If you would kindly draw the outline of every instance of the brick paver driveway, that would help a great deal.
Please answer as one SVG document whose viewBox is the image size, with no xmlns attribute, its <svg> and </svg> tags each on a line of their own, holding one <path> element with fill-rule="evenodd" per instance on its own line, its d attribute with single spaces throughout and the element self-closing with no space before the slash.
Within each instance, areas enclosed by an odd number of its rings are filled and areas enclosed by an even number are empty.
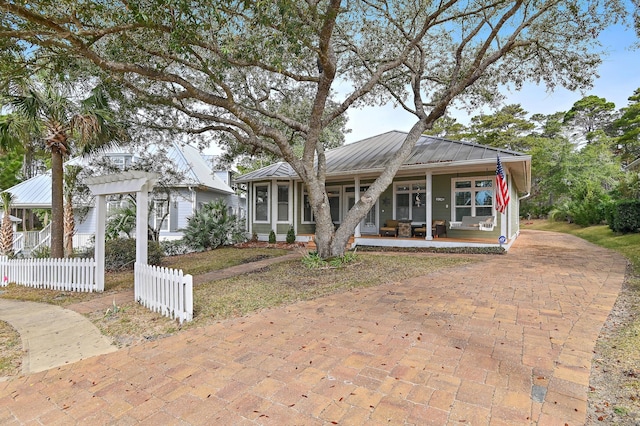
<svg viewBox="0 0 640 426">
<path fill-rule="evenodd" d="M 363 424 L 584 425 L 592 350 L 598 334 L 621 288 L 625 269 L 624 258 L 568 235 L 525 231 L 506 256 L 484 256 L 480 262 L 401 282 L 341 294 L 280 308 L 190 331 L 175 336 L 75 363 L 64 367 L 0 383 L 0 423 L 85 424 L 259 424 L 280 425 Z M 415 260 L 429 262 L 429 254 Z"/>
</svg>

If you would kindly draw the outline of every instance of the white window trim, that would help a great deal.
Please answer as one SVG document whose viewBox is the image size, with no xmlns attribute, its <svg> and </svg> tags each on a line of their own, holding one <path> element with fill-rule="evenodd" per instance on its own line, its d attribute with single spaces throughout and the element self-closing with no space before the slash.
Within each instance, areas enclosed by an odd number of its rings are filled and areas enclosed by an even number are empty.
<svg viewBox="0 0 640 426">
<path fill-rule="evenodd" d="M 270 203 L 272 199 L 271 183 L 266 182 L 264 183 L 258 183 L 253 185 L 253 201 L 252 205 L 253 209 L 253 222 L 258 223 L 270 223 L 271 215 L 271 207 Z M 256 218 L 257 206 L 257 192 L 259 187 L 267 187 L 267 220 L 259 220 Z"/>
<path fill-rule="evenodd" d="M 471 187 L 467 189 L 473 193 L 478 189 L 482 190 L 487 188 L 475 188 L 475 181 L 482 180 L 487 180 L 491 181 L 492 201 L 491 211 L 493 216 L 496 217 L 495 202 L 495 180 L 494 176 L 468 176 L 470 177 L 451 178 L 451 188 L 450 221 L 456 222 L 456 217 L 455 215 L 456 211 L 455 196 L 456 190 L 462 190 L 468 188 L 456 188 L 455 186 L 456 182 L 467 181 L 471 181 Z M 471 201 L 471 215 L 476 217 L 475 195 L 472 194 Z M 489 207 L 487 206 L 479 206 L 482 207 Z"/>
<path fill-rule="evenodd" d="M 170 229 L 170 219 L 171 215 L 170 208 L 170 204 L 169 200 L 153 200 L 154 206 L 153 223 L 153 227 L 159 231 L 163 231 L 168 232 Z M 161 223 L 159 228 L 158 223 L 160 219 L 157 207 L 158 205 L 162 205 L 166 206 L 167 210 L 167 215 L 165 219 L 166 221 L 166 227 L 163 227 Z"/>
<path fill-rule="evenodd" d="M 278 198 L 279 194 L 278 187 L 288 187 L 287 198 L 287 219 L 281 220 L 276 216 L 277 224 L 289 224 L 292 222 L 291 217 L 292 217 L 290 208 L 292 201 L 291 202 L 292 194 L 292 186 L 289 182 L 281 181 L 277 181 L 276 184 L 276 192 Z M 279 199 L 276 199 L 275 202 L 278 208 L 276 210 L 276 214 L 279 212 L 280 203 Z"/>
<path fill-rule="evenodd" d="M 311 220 L 306 222 L 305 218 L 305 214 L 304 210 L 305 208 L 304 204 L 305 200 L 305 196 L 308 196 L 308 193 L 305 187 L 303 185 L 302 197 L 300 198 L 301 206 L 301 224 L 315 224 L 315 220 L 313 211 L 312 208 L 310 212 L 311 216 Z"/>
<path fill-rule="evenodd" d="M 334 197 L 327 197 L 330 198 L 338 198 L 338 219 L 333 223 L 342 224 L 343 214 L 342 210 L 343 206 L 343 187 L 341 186 L 330 186 L 325 188 L 329 192 L 336 192 L 338 195 Z"/>
<path fill-rule="evenodd" d="M 397 194 L 409 194 L 409 202 L 410 200 L 409 209 L 409 219 L 405 220 L 413 220 L 413 207 L 412 203 L 414 199 L 414 194 L 421 191 L 416 191 L 412 188 L 414 184 L 424 185 L 424 193 L 426 198 L 427 191 L 426 180 L 399 181 L 393 182 L 393 215 L 394 219 L 398 220 L 397 213 Z M 406 185 L 411 188 L 408 190 L 398 191 L 397 188 L 398 185 Z M 425 198 L 424 203 L 424 208 L 426 213 L 426 200 Z"/>
<path fill-rule="evenodd" d="M 343 210 L 343 199 L 344 201 L 343 192 L 344 190 L 342 186 L 329 186 L 325 188 L 328 191 L 336 192 L 339 194 L 335 197 L 329 197 L 332 198 L 338 198 L 338 204 L 339 214 L 338 221 L 333 223 L 342 223 L 343 215 L 342 208 Z M 304 221 L 304 201 L 305 195 L 309 195 L 306 189 L 304 189 L 302 194 L 301 201 L 301 224 L 316 224 L 315 220 L 313 210 L 311 210 L 311 221 Z"/>
</svg>

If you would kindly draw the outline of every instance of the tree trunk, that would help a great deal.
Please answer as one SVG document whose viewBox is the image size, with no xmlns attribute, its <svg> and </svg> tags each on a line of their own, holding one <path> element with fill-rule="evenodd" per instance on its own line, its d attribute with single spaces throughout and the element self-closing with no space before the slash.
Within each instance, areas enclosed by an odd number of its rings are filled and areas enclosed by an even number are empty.
<svg viewBox="0 0 640 426">
<path fill-rule="evenodd" d="M 52 186 L 51 209 L 51 258 L 64 258 L 64 210 L 63 187 L 63 154 L 55 147 L 53 147 L 51 161 Z"/>
<path fill-rule="evenodd" d="M 14 255 L 13 250 L 13 229 L 10 217 L 8 213 L 9 212 L 5 212 L 2 220 L 0 236 L 0 255 L 10 256 L 11 257 Z"/>
<path fill-rule="evenodd" d="M 399 150 L 388 162 L 384 170 L 364 194 L 361 194 L 359 199 L 344 218 L 339 228 L 335 231 L 332 219 L 324 185 L 316 181 L 307 185 L 316 223 L 316 232 L 315 241 L 319 257 L 326 258 L 343 256 L 346 250 L 346 246 L 357 225 L 366 215 L 381 195 L 392 182 L 397 172 L 411 152 L 422 133 L 441 114 L 417 122 L 413 126 Z M 314 201 L 314 192 L 323 196 Z"/>
<path fill-rule="evenodd" d="M 75 233 L 75 222 L 72 201 L 70 199 L 66 201 L 64 209 L 64 245 L 65 257 L 69 258 L 73 256 L 73 237 Z"/>
</svg>

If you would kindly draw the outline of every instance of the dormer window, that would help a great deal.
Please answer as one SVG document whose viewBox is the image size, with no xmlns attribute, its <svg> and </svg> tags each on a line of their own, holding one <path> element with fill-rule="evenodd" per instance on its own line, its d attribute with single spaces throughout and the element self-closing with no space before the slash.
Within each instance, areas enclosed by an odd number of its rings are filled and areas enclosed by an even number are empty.
<svg viewBox="0 0 640 426">
<path fill-rule="evenodd" d="M 108 157 L 110 162 L 116 167 L 120 169 L 120 170 L 124 170 L 128 167 L 130 166 L 132 156 L 130 155 L 109 155 Z"/>
</svg>

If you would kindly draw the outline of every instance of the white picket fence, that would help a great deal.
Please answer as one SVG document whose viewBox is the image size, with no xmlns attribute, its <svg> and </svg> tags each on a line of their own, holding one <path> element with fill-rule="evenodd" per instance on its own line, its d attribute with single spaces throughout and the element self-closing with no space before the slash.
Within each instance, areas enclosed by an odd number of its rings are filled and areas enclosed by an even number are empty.
<svg viewBox="0 0 640 426">
<path fill-rule="evenodd" d="M 163 315 L 181 321 L 191 321 L 193 317 L 193 280 L 191 274 L 184 275 L 182 270 L 135 263 L 135 284 L 134 295 L 136 301 L 154 312 L 158 312 Z"/>
<path fill-rule="evenodd" d="M 10 282 L 20 285 L 31 287 L 58 290 L 84 292 L 102 292 L 105 288 L 97 288 L 95 277 L 96 273 L 96 263 L 94 259 L 10 259 L 5 256 L 0 256 L 0 286 L 5 286 Z"/>
</svg>

